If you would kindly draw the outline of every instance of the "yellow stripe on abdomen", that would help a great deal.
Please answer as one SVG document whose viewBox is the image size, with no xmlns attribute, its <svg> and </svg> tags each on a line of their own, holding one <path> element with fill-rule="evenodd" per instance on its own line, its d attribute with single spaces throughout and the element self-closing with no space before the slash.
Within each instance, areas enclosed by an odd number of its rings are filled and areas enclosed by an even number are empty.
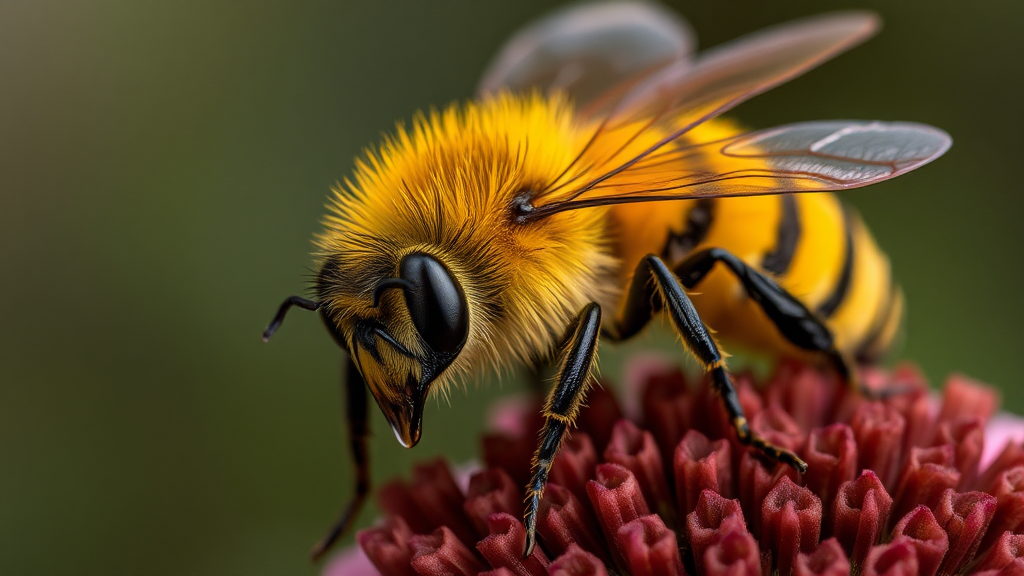
<svg viewBox="0 0 1024 576">
<path fill-rule="evenodd" d="M 795 194 L 801 225 L 801 235 L 790 266 L 784 275 L 776 278 L 777 282 L 791 294 L 799 299 L 813 311 L 832 294 L 843 267 L 846 239 L 843 208 L 837 197 L 831 194 L 822 193 L 818 194 Z"/>
<path fill-rule="evenodd" d="M 888 259 L 880 250 L 860 218 L 856 214 L 852 214 L 848 221 L 854 248 L 852 270 L 849 287 L 845 296 L 835 311 L 826 321 L 835 334 L 837 349 L 852 355 L 861 344 L 867 339 L 888 305 L 892 288 L 891 272 Z"/>
</svg>

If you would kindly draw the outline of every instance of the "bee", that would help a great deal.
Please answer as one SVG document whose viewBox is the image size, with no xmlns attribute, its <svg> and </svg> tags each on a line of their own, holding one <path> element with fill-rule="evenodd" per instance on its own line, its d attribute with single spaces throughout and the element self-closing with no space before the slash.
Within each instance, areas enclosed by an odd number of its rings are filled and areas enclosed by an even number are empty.
<svg viewBox="0 0 1024 576">
<path fill-rule="evenodd" d="M 818 120 L 747 132 L 718 116 L 754 96 L 799 75 L 870 37 L 880 25 L 875 15 L 861 12 L 832 13 L 777 26 L 694 56 L 694 37 L 686 24 L 672 13 L 648 3 L 602 3 L 566 8 L 524 28 L 506 43 L 482 78 L 477 99 L 417 116 L 356 162 L 354 173 L 333 191 L 323 231 L 316 240 L 319 267 L 313 300 L 292 295 L 282 304 L 263 337 L 269 340 L 293 305 L 317 312 L 346 357 L 347 421 L 355 466 L 356 496 L 312 554 L 317 558 L 349 529 L 370 490 L 367 438 L 368 392 L 372 395 L 401 445 L 412 448 L 420 440 L 426 398 L 487 368 L 540 367 L 558 359 L 525 501 L 526 555 L 535 547 L 537 511 L 553 461 L 590 388 L 600 338 L 617 342 L 633 337 L 657 314 L 668 318 L 686 350 L 702 366 L 731 419 L 738 440 L 767 457 L 805 472 L 807 464 L 749 429 L 717 337 L 778 356 L 809 355 L 832 367 L 845 384 L 858 388 L 855 363 L 873 361 L 890 348 L 899 331 L 904 303 L 886 259 L 857 215 L 828 192 L 860 187 L 889 179 L 933 161 L 952 145 L 946 132 L 920 123 Z"/>
</svg>

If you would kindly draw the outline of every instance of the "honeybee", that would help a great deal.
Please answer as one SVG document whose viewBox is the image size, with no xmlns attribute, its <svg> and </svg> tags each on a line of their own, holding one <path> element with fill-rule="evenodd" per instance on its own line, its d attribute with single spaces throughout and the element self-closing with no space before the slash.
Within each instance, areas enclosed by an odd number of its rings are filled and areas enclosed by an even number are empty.
<svg viewBox="0 0 1024 576">
<path fill-rule="evenodd" d="M 367 439 L 368 388 L 402 446 L 413 447 L 420 438 L 426 397 L 488 367 L 540 366 L 557 357 L 558 371 L 542 412 L 545 418 L 525 502 L 526 554 L 535 546 L 536 515 L 551 465 L 586 396 L 601 336 L 616 342 L 636 335 L 655 314 L 666 314 L 685 347 L 707 373 L 743 443 L 802 472 L 807 466 L 797 455 L 773 445 L 749 429 L 713 329 L 723 339 L 777 355 L 813 355 L 832 366 L 848 385 L 857 386 L 855 362 L 870 362 L 889 348 L 899 330 L 904 300 L 884 256 L 859 218 L 830 194 L 792 194 L 856 188 L 892 178 L 936 159 L 952 144 L 947 133 L 923 124 L 869 121 L 805 122 L 749 132 L 717 117 L 747 99 L 799 75 L 870 37 L 879 28 L 876 16 L 861 11 L 829 14 L 777 26 L 693 57 L 694 38 L 682 19 L 648 3 L 602 3 L 563 9 L 525 28 L 509 39 L 483 76 L 477 100 L 417 116 L 356 162 L 355 173 L 333 192 L 323 232 L 317 238 L 319 266 L 314 299 L 292 296 L 284 302 L 263 337 L 269 340 L 291 306 L 318 311 L 332 337 L 347 354 L 347 412 L 356 479 L 356 496 L 312 554 L 318 557 L 349 528 L 370 490 Z"/>
</svg>

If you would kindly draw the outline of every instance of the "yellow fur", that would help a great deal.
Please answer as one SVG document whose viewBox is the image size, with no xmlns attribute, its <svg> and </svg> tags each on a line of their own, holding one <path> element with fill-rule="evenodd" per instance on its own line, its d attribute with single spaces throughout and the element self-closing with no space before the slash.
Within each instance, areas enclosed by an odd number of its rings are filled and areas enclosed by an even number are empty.
<svg viewBox="0 0 1024 576">
<path fill-rule="evenodd" d="M 413 251 L 427 252 L 445 263 L 466 292 L 470 317 L 470 334 L 458 358 L 433 386 L 436 391 L 452 381 L 451 377 L 487 365 L 500 369 L 546 356 L 579 310 L 590 301 L 608 305 L 616 300 L 618 287 L 607 279 L 617 273 L 618 263 L 610 248 L 604 209 L 572 211 L 525 225 L 516 223 L 512 205 L 519 194 L 557 180 L 583 148 L 588 134 L 576 124 L 570 107 L 565 100 L 503 95 L 487 101 L 456 106 L 416 118 L 410 128 L 399 126 L 395 134 L 357 163 L 355 175 L 334 193 L 325 230 L 317 240 L 321 262 L 334 261 L 346 283 L 333 283 L 324 298 L 331 316 L 349 339 L 355 317 L 387 319 L 391 333 L 411 350 L 418 350 L 416 332 L 396 290 L 385 295 L 379 311 L 370 307 L 370 294 L 380 279 L 395 276 L 400 258 Z M 594 149 L 591 154 L 608 154 L 608 150 Z"/>
</svg>

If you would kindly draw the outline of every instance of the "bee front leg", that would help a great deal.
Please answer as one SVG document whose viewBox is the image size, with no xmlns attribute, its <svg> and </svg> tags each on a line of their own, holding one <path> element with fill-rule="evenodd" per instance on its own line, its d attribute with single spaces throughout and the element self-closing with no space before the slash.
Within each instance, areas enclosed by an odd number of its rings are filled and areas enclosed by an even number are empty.
<svg viewBox="0 0 1024 576">
<path fill-rule="evenodd" d="M 368 435 L 368 398 L 366 386 L 353 360 L 349 357 L 346 362 L 346 376 L 345 380 L 346 396 L 346 412 L 352 458 L 356 468 L 355 475 L 355 494 L 338 519 L 321 541 L 314 546 L 311 552 L 312 561 L 318 561 L 333 545 L 337 540 L 348 532 L 358 516 L 371 489 L 369 466 Z"/>
<path fill-rule="evenodd" d="M 531 554 L 536 544 L 537 514 L 552 463 L 561 445 L 565 432 L 574 422 L 584 401 L 591 379 L 591 368 L 596 354 L 601 325 L 601 307 L 595 303 L 590 303 L 582 309 L 575 323 L 575 327 L 564 346 L 566 351 L 559 369 L 556 386 L 549 395 L 543 411 L 546 421 L 540 435 L 540 441 L 534 457 L 531 479 L 526 489 L 527 496 L 524 517 L 526 536 L 524 559 Z"/>
<path fill-rule="evenodd" d="M 675 329 L 687 347 L 711 377 L 713 386 L 728 414 L 740 442 L 753 447 L 771 459 L 785 463 L 802 473 L 806 471 L 807 464 L 791 452 L 775 446 L 751 430 L 745 417 L 735 388 L 727 371 L 724 358 L 679 281 L 660 258 L 654 255 L 648 255 L 638 264 L 625 301 L 625 308 L 618 323 L 615 335 L 618 339 L 625 339 L 639 331 L 661 305 L 666 308 Z M 660 299 L 653 299 L 654 295 L 660 295 Z"/>
</svg>

